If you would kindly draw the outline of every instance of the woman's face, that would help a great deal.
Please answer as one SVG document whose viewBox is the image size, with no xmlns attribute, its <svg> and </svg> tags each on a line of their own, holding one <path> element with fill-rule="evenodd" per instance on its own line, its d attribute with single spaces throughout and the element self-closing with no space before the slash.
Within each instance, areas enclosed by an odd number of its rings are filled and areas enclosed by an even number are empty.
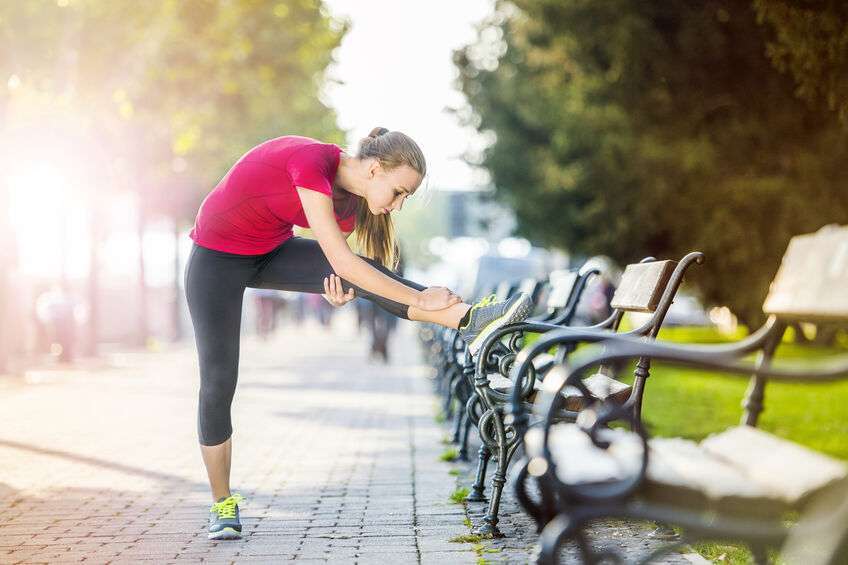
<svg viewBox="0 0 848 565">
<path fill-rule="evenodd" d="M 422 180 L 417 171 L 407 165 L 403 165 L 390 170 L 384 169 L 376 160 L 369 169 L 369 177 L 367 181 L 366 200 L 371 213 L 376 215 L 385 214 L 401 209 L 406 198 L 416 190 Z"/>
</svg>

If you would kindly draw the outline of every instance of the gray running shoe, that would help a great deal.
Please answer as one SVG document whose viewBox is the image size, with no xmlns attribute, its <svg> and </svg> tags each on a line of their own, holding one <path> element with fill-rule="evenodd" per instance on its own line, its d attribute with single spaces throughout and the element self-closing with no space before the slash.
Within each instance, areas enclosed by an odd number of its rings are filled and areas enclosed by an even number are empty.
<svg viewBox="0 0 848 565">
<path fill-rule="evenodd" d="M 240 521 L 238 504 L 245 500 L 240 494 L 234 494 L 226 498 L 222 498 L 211 506 L 210 511 L 208 538 L 215 540 L 221 540 L 240 539 L 242 527 Z"/>
<path fill-rule="evenodd" d="M 459 329 L 460 336 L 468 345 L 468 349 L 472 356 L 476 355 L 486 338 L 499 328 L 507 324 L 523 321 L 531 313 L 532 303 L 530 296 L 524 293 L 519 293 L 504 301 L 495 302 L 494 295 L 489 296 L 472 306 L 467 325 Z"/>
</svg>

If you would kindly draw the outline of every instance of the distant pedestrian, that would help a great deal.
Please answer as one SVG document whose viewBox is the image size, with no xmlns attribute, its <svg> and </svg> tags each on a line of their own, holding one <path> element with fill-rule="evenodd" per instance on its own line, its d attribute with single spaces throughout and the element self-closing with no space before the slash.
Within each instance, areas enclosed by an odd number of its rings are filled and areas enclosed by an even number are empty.
<svg viewBox="0 0 848 565">
<path fill-rule="evenodd" d="M 35 309 L 37 319 L 44 329 L 50 345 L 51 352 L 57 356 L 59 361 L 67 363 L 73 361 L 76 351 L 76 301 L 66 289 L 60 286 L 56 286 L 39 295 L 36 301 Z"/>
</svg>

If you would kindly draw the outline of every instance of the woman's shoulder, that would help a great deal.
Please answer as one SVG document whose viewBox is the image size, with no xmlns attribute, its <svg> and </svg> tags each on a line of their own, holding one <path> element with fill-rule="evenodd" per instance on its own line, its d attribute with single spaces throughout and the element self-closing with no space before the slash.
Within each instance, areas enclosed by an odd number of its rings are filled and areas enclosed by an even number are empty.
<svg viewBox="0 0 848 565">
<path fill-rule="evenodd" d="M 341 150 L 338 146 L 309 137 L 293 135 L 287 135 L 268 140 L 255 148 L 254 150 L 257 156 L 267 157 L 271 157 L 278 161 L 281 158 L 287 158 L 295 154 L 305 153 L 315 155 L 325 154 L 330 156 L 338 154 Z"/>
</svg>

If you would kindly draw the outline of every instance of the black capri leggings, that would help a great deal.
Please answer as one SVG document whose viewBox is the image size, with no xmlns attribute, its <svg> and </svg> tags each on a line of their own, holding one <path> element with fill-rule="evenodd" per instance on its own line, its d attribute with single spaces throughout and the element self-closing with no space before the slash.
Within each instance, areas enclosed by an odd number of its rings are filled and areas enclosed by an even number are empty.
<svg viewBox="0 0 848 565">
<path fill-rule="evenodd" d="M 334 272 L 317 241 L 294 236 L 270 252 L 262 255 L 240 255 L 221 252 L 193 245 L 185 272 L 186 295 L 194 330 L 199 359 L 200 381 L 198 416 L 198 434 L 201 445 L 217 445 L 227 440 L 232 434 L 231 405 L 237 383 L 243 294 L 246 287 L 285 290 L 312 293 L 324 293 L 323 279 Z M 354 287 L 356 296 L 370 300 L 395 316 L 408 319 L 408 306 L 376 295 L 343 281 L 344 292 Z M 402 278 L 373 260 L 363 258 L 376 268 L 399 282 L 418 290 L 425 290 L 424 286 Z"/>
</svg>

